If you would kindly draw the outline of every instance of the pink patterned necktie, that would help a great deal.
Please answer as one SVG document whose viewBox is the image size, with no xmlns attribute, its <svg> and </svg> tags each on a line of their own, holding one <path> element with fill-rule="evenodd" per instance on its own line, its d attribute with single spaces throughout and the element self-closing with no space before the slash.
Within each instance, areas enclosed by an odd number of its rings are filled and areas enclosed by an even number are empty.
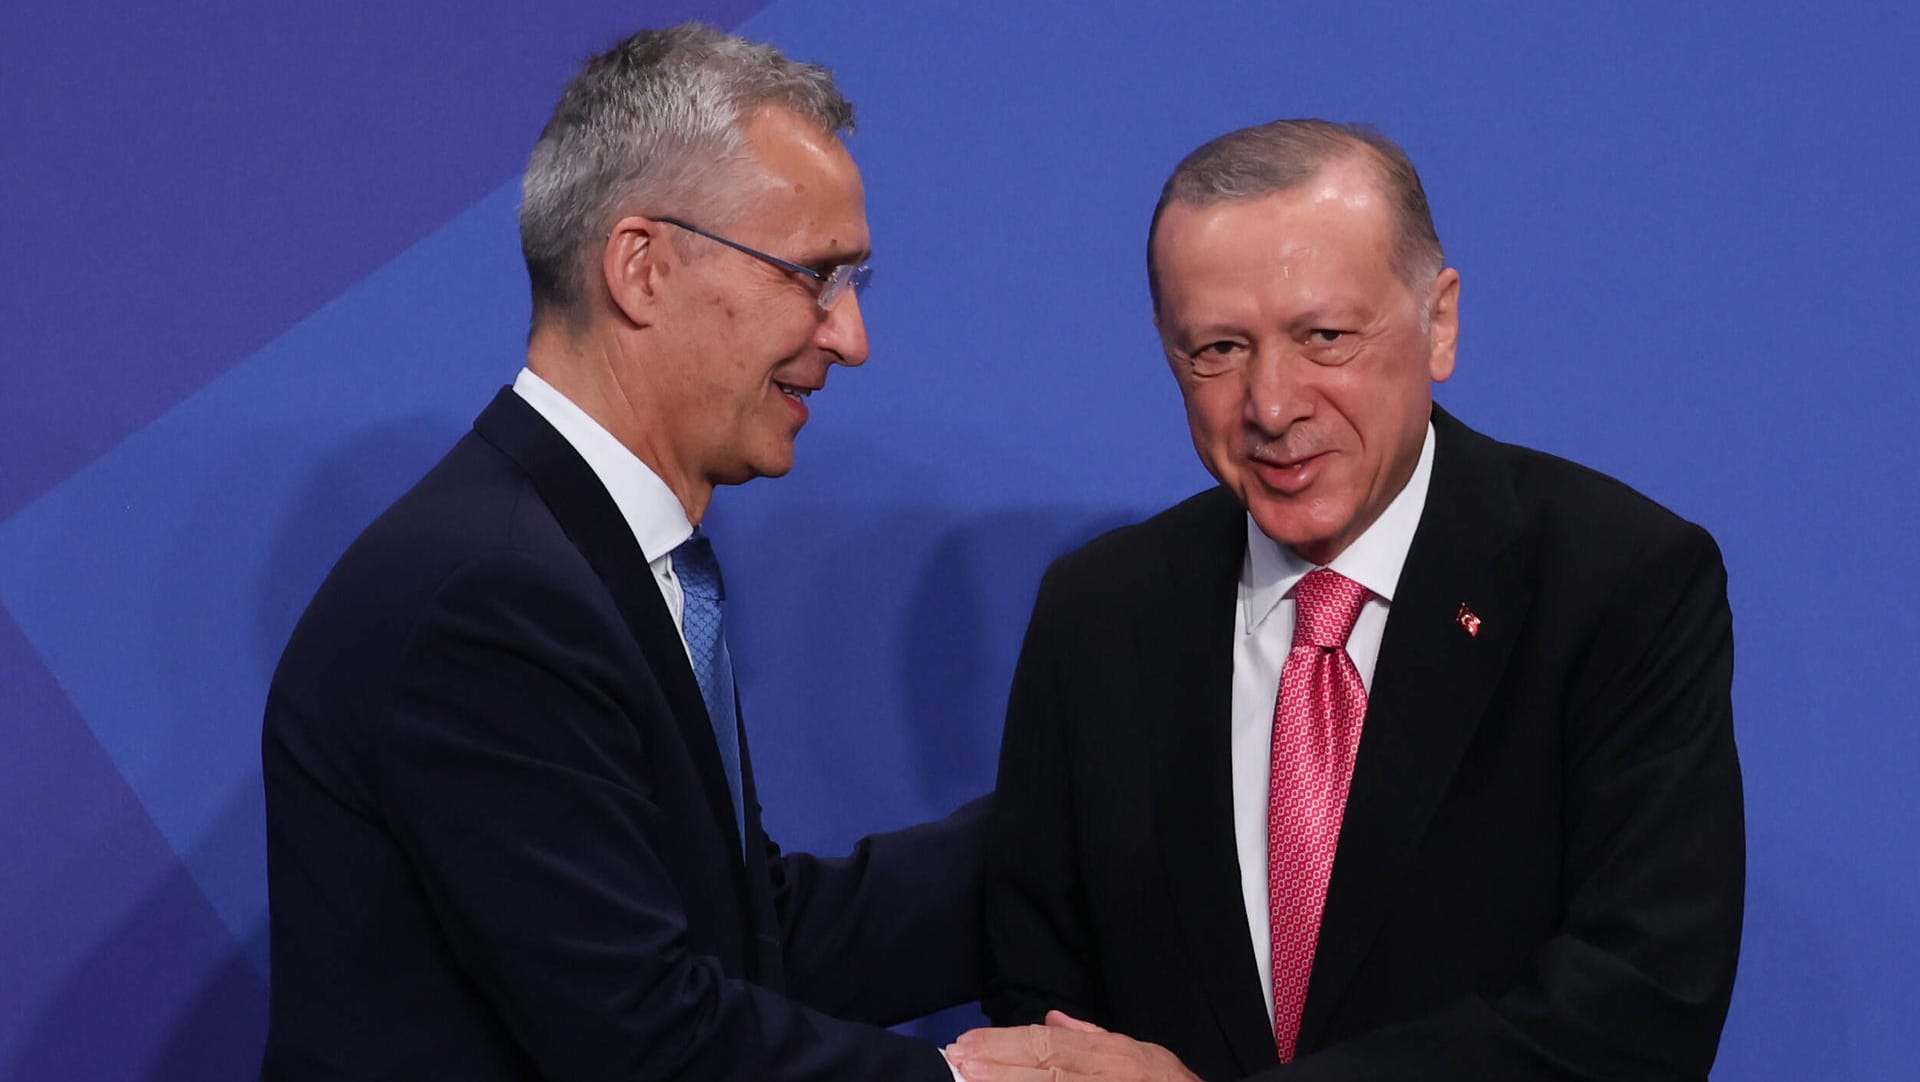
<svg viewBox="0 0 1920 1082">
<path fill-rule="evenodd" d="M 1292 646 L 1284 664 L 1274 715 L 1268 803 L 1268 874 L 1275 1046 L 1281 1063 L 1293 1061 L 1326 897 L 1367 704 L 1363 681 L 1344 647 L 1369 592 L 1358 583 L 1323 568 L 1306 574 L 1295 587 L 1296 617 Z"/>
</svg>

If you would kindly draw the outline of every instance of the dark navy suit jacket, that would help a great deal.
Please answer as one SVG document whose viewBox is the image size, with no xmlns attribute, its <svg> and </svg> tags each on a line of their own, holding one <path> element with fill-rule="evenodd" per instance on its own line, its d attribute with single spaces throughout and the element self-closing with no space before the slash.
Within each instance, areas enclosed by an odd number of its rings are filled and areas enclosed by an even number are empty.
<svg viewBox="0 0 1920 1082">
<path fill-rule="evenodd" d="M 1732 632 L 1721 556 L 1711 537 L 1613 480 L 1550 456 L 1489 440 L 1436 408 L 1433 481 L 1387 618 L 1309 983 L 1296 1060 L 1279 1066 L 1251 945 L 1234 840 L 1230 749 L 1233 609 L 1245 548 L 1246 514 L 1230 493 L 1216 488 L 1059 560 L 1043 582 L 1009 703 L 989 867 L 989 925 L 998 970 L 987 1013 L 998 1022 L 1035 1022 L 1052 1006 L 1167 1047 L 1203 1078 L 1295 1080 L 1703 1080 L 1714 1058 L 1738 960 L 1744 880 L 1743 805 L 1731 716 Z"/>
<path fill-rule="evenodd" d="M 503 391 L 444 460 L 368 530 L 339 561 L 296 629 L 271 686 L 263 734 L 271 903 L 272 1000 L 264 1079 L 555 1080 L 719 1079 L 949 1082 L 949 1071 L 931 1045 L 876 1028 L 979 996 L 984 949 L 978 920 L 984 801 L 938 824 L 868 838 L 844 860 L 782 854 L 763 835 L 749 761 L 745 764 L 746 824 L 737 824 L 707 715 L 675 626 L 635 540 L 598 478 L 557 432 L 512 391 Z"/>
</svg>

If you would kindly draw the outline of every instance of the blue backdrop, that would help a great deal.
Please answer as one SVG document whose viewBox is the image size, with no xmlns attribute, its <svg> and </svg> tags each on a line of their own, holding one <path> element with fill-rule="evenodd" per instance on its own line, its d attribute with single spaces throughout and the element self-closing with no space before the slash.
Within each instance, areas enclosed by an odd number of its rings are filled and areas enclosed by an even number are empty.
<svg viewBox="0 0 1920 1082">
<path fill-rule="evenodd" d="M 1005 689 L 1038 574 L 1049 558 L 1099 529 L 1161 507 L 1205 484 L 1147 319 L 1142 234 L 1158 185 L 1181 154 L 1224 129 L 1285 114 L 1375 121 L 1422 167 L 1447 249 L 1465 276 L 1460 372 L 1441 397 L 1469 423 L 1619 475 L 1717 534 L 1730 566 L 1738 645 L 1737 722 L 1748 784 L 1751 867 L 1746 952 L 1716 1079 L 1886 1080 L 1912 1073 L 1902 1024 L 1920 1013 L 1920 868 L 1915 847 L 1920 576 L 1914 570 L 1917 291 L 1920 13 L 1901 5 L 1300 2 L 924 3 L 842 0 L 266 5 L 204 2 L 155 8 L 14 0 L 0 29 L 0 637 L 0 1078 L 221 1082 L 252 1077 L 263 1034 L 266 973 L 258 713 L 272 665 L 303 603 L 349 539 L 450 444 L 519 363 L 527 312 L 514 223 L 518 168 L 576 61 L 640 23 L 700 15 L 834 67 L 857 103 L 880 277 L 866 305 L 875 359 L 818 394 L 793 476 L 721 493 L 712 522 L 739 601 L 735 651 L 772 829 L 786 844 L 820 849 L 939 812 L 990 784 Z"/>
</svg>

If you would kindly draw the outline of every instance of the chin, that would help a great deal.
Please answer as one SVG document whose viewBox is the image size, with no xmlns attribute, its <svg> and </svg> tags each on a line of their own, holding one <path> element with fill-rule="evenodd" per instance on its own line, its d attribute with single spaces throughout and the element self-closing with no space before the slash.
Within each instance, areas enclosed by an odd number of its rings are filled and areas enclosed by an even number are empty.
<svg viewBox="0 0 1920 1082">
<path fill-rule="evenodd" d="M 1338 554 L 1337 545 L 1341 530 L 1338 525 L 1326 523 L 1311 515 L 1301 514 L 1302 508 L 1279 508 L 1264 500 L 1255 499 L 1248 507 L 1257 527 L 1271 539 L 1290 548 L 1303 558 L 1323 566 Z"/>
<path fill-rule="evenodd" d="M 791 471 L 795 463 L 795 457 L 790 445 L 785 454 L 768 456 L 754 462 L 751 467 L 752 475 L 758 477 L 783 477 Z"/>
<path fill-rule="evenodd" d="M 739 481 L 730 482 L 737 484 L 755 478 L 784 476 L 791 471 L 795 463 L 795 446 L 792 439 L 764 432 L 757 441 L 745 441 L 737 446 L 733 466 L 743 475 Z"/>
</svg>

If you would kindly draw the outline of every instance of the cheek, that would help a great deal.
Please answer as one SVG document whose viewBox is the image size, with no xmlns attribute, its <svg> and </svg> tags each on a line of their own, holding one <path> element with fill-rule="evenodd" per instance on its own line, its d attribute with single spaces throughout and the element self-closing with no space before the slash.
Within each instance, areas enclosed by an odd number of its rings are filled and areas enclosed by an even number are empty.
<svg viewBox="0 0 1920 1082">
<path fill-rule="evenodd" d="M 1233 438 L 1241 427 L 1244 398 L 1239 388 L 1226 379 L 1184 386 L 1186 411 L 1197 444 L 1218 445 Z"/>
<path fill-rule="evenodd" d="M 1378 365 L 1385 357 L 1356 358 L 1356 362 L 1373 361 L 1371 365 L 1359 363 L 1327 370 L 1321 384 L 1323 400 L 1330 405 L 1337 419 L 1363 447 L 1372 448 L 1390 444 L 1395 441 L 1412 392 L 1406 380 Z"/>
<path fill-rule="evenodd" d="M 1227 396 L 1190 396 L 1186 402 L 1191 441 L 1199 460 L 1215 478 L 1237 492 L 1243 489 L 1244 443 L 1237 404 L 1226 401 Z"/>
</svg>

